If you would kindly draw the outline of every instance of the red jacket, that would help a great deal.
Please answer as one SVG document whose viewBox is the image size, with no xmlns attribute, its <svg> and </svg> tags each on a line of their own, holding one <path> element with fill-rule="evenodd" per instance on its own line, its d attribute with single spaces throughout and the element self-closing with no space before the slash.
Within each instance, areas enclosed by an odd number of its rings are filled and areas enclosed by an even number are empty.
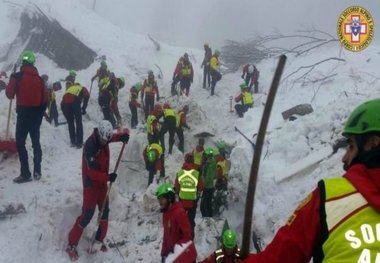
<svg viewBox="0 0 380 263">
<path fill-rule="evenodd" d="M 180 200 L 180 201 L 182 205 L 185 209 L 189 209 L 193 207 L 195 205 L 193 200 Z M 196 167 L 193 163 L 189 163 L 185 162 L 182 167 L 183 170 L 188 170 L 196 169 Z M 197 192 L 202 192 L 203 190 L 203 179 L 201 175 L 198 178 Z M 179 193 L 180 189 L 180 185 L 178 179 L 178 177 L 176 177 L 175 182 L 175 190 L 177 194 Z"/>
<path fill-rule="evenodd" d="M 183 63 L 181 60 L 179 60 L 176 65 L 173 75 L 173 80 L 176 76 L 177 77 L 180 75 Z"/>
<path fill-rule="evenodd" d="M 179 70 L 179 75 L 181 79 L 185 79 L 183 78 L 190 79 L 192 81 L 193 81 L 193 77 L 194 73 L 192 65 L 190 61 L 186 61 L 186 59 L 182 64 L 180 69 Z M 182 68 L 186 67 L 187 66 L 189 67 L 191 71 L 190 75 L 187 76 L 182 74 Z"/>
<path fill-rule="evenodd" d="M 322 245 L 319 241 L 320 240 L 321 226 L 319 210 L 320 211 L 321 194 L 318 187 L 311 194 L 307 201 L 297 208 L 286 225 L 280 228 L 276 234 L 272 242 L 260 253 L 256 254 L 252 254 L 243 262 L 248 263 L 263 263 L 261 262 L 272 263 L 278 262 L 287 263 L 309 263 L 312 257 L 314 250 Z M 351 167 L 344 176 L 347 178 L 369 203 L 375 209 L 380 213 L 380 168 L 374 169 L 369 169 L 359 163 Z"/>
<path fill-rule="evenodd" d="M 86 141 L 83 148 L 82 161 L 82 175 L 83 185 L 88 185 L 88 183 L 92 183 L 96 185 L 102 185 L 107 184 L 108 179 L 109 167 L 110 156 L 108 142 L 106 145 L 102 146 L 98 140 L 98 132 L 96 127 L 93 132 Z M 114 133 L 110 142 L 115 142 L 120 141 L 119 136 L 120 138 L 121 133 Z M 124 129 L 123 132 L 129 133 L 128 129 Z"/>
<path fill-rule="evenodd" d="M 187 242 L 192 239 L 192 232 L 190 224 L 189 219 L 183 207 L 179 202 L 175 201 L 170 207 L 163 215 L 163 223 L 164 231 L 162 247 L 161 252 L 161 256 L 165 257 L 174 250 L 174 246 L 177 244 L 182 244 Z"/>
<path fill-rule="evenodd" d="M 82 99 L 84 102 L 85 107 L 86 109 L 89 98 L 90 95 L 89 92 L 86 87 L 82 87 L 82 89 L 79 95 L 77 96 L 67 93 L 62 97 L 62 102 L 60 103 L 69 104 L 73 103 L 77 101 L 81 103 Z M 77 85 L 76 83 L 75 85 Z M 79 83 L 78 85 L 80 85 Z"/>
<path fill-rule="evenodd" d="M 10 80 L 6 89 L 6 95 L 9 99 L 13 99 L 16 94 L 16 103 L 18 107 L 40 107 L 47 104 L 48 92 L 45 86 L 44 82 L 40 76 L 36 68 L 32 65 L 22 65 L 19 72 L 12 74 Z"/>
</svg>

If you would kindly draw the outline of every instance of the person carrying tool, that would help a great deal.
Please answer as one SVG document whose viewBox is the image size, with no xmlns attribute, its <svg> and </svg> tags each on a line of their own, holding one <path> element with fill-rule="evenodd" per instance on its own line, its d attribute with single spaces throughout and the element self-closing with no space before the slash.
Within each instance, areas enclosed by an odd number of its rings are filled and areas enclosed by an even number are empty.
<svg viewBox="0 0 380 263">
<path fill-rule="evenodd" d="M 108 225 L 109 208 L 107 192 L 108 188 L 107 183 L 108 181 L 112 183 L 116 180 L 117 172 L 109 173 L 109 162 L 110 156 L 109 143 L 121 141 L 119 142 L 127 143 L 129 139 L 129 133 L 128 129 L 122 129 L 113 134 L 113 127 L 109 121 L 103 120 L 93 131 L 85 143 L 83 148 L 82 163 L 83 200 L 82 213 L 76 220 L 68 235 L 68 244 L 66 251 L 72 261 L 78 260 L 79 256 L 77 249 L 78 244 L 85 227 L 89 224 L 94 214 L 97 205 L 100 211 L 104 203 L 104 208 L 94 240 L 95 246 L 100 246 L 101 251 L 106 252 L 107 248 L 103 241 L 107 233 Z M 96 252 L 95 248 L 90 252 Z"/>
<path fill-rule="evenodd" d="M 17 114 L 16 131 L 16 145 L 20 163 L 20 175 L 12 181 L 16 183 L 22 183 L 31 181 L 31 173 L 29 169 L 28 157 L 28 153 L 25 146 L 27 135 L 29 134 L 32 142 L 33 152 L 33 160 L 34 166 L 33 175 L 34 179 L 39 180 L 41 177 L 41 170 L 42 152 L 40 142 L 40 128 L 46 107 L 48 94 L 43 80 L 39 75 L 37 68 L 34 66 L 35 60 L 35 56 L 33 52 L 29 51 L 24 51 L 21 56 L 22 64 L 20 71 L 11 75 L 10 80 L 6 88 L 6 95 L 11 101 L 16 95 L 16 110 Z"/>
<path fill-rule="evenodd" d="M 344 175 L 340 177 L 332 177 L 321 180 L 318 185 L 301 203 L 289 218 L 285 225 L 279 228 L 271 243 L 261 253 L 251 254 L 242 262 L 247 263 L 272 263 L 276 262 L 289 263 L 297 262 L 301 263 L 316 262 L 376 262 L 379 258 L 380 244 L 377 238 L 379 231 L 380 209 L 380 185 L 379 181 L 380 175 L 380 99 L 374 99 L 361 104 L 354 109 L 349 116 L 343 128 L 342 134 L 347 140 L 348 146 L 342 158 Z"/>
<path fill-rule="evenodd" d="M 63 114 L 67 121 L 69 132 L 71 147 L 81 148 L 83 144 L 83 132 L 82 115 L 86 114 L 86 109 L 88 104 L 89 98 L 89 93 L 86 87 L 81 86 L 79 83 L 72 83 L 69 81 L 67 81 L 66 90 L 61 102 L 61 107 Z"/>
</svg>

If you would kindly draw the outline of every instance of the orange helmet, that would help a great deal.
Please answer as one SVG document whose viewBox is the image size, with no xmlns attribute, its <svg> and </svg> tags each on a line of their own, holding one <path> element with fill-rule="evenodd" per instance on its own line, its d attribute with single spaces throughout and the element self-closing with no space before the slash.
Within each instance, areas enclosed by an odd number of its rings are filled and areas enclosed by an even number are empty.
<svg viewBox="0 0 380 263">
<path fill-rule="evenodd" d="M 163 109 L 167 109 L 171 108 L 169 103 L 166 102 L 165 104 L 164 102 Z"/>
</svg>

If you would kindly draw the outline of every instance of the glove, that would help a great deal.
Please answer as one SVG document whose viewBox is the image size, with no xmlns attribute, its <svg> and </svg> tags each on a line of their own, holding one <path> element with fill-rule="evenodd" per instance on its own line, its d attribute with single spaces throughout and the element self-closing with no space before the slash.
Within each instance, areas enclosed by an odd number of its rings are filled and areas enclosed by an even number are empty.
<svg viewBox="0 0 380 263">
<path fill-rule="evenodd" d="M 86 109 L 82 107 L 81 110 L 81 114 L 84 115 L 86 114 Z"/>
<path fill-rule="evenodd" d="M 112 183 L 114 183 L 116 179 L 117 175 L 116 173 L 113 173 L 109 174 L 109 181 Z"/>
<path fill-rule="evenodd" d="M 120 135 L 119 140 L 124 143 L 127 143 L 129 140 L 129 134 L 125 133 L 125 134 Z"/>
</svg>

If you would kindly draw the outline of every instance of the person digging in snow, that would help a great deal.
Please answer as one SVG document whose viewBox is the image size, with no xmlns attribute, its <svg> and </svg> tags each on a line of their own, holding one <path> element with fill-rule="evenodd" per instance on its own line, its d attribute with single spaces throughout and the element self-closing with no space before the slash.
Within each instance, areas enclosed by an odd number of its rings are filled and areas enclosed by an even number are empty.
<svg viewBox="0 0 380 263">
<path fill-rule="evenodd" d="M 248 91 L 248 87 L 246 83 L 242 83 L 241 85 L 240 83 L 241 93 L 236 97 L 235 98 L 235 102 L 241 102 L 241 104 L 237 104 L 235 105 L 235 109 L 240 119 L 241 118 L 243 117 L 245 112 L 247 112 L 249 108 L 252 108 L 253 104 L 253 98 L 252 94 Z"/>
<path fill-rule="evenodd" d="M 164 158 L 162 158 L 163 150 L 161 146 L 157 143 L 152 143 L 145 148 L 143 152 L 143 156 L 146 167 L 146 169 L 149 173 L 148 178 L 148 186 L 152 183 L 155 175 L 156 175 L 157 171 L 161 171 L 164 166 Z"/>
<path fill-rule="evenodd" d="M 98 83 L 99 90 L 101 87 L 101 83 L 102 79 L 109 76 L 110 74 L 110 72 L 108 68 L 107 64 L 103 59 L 100 64 L 100 68 L 96 71 L 96 74 L 91 78 L 91 82 L 92 84 L 94 80 L 97 79 Z"/>
<path fill-rule="evenodd" d="M 289 263 L 309 263 L 313 258 L 313 262 L 375 262 L 379 260 L 380 243 L 377 237 L 379 236 L 380 204 L 380 99 L 376 99 L 365 102 L 353 110 L 346 121 L 342 134 L 347 140 L 348 146 L 342 160 L 344 166 L 345 174 L 341 177 L 334 177 L 321 180 L 315 190 L 301 203 L 290 217 L 285 225 L 280 228 L 272 241 L 262 252 L 250 255 L 242 262 L 249 263 L 263 262 L 268 263 L 276 262 Z"/>
<path fill-rule="evenodd" d="M 107 183 L 109 180 L 112 184 L 116 179 L 117 173 L 109 173 L 109 162 L 110 156 L 109 143 L 120 141 L 127 144 L 129 137 L 129 133 L 128 129 L 122 129 L 113 134 L 113 127 L 109 121 L 103 120 L 94 130 L 85 143 L 83 148 L 82 163 L 83 202 L 81 215 L 76 220 L 68 236 L 68 245 L 66 251 L 72 261 L 78 260 L 79 256 L 77 249 L 78 244 L 85 227 L 89 224 L 94 214 L 96 206 L 100 209 L 105 201 L 104 208 L 94 242 L 96 246 L 100 246 L 100 250 L 104 252 L 108 250 L 103 241 L 107 233 L 108 225 L 109 207 L 107 193 L 108 188 Z M 93 249 L 91 252 L 97 251 Z"/>
<path fill-rule="evenodd" d="M 33 175 L 34 179 L 39 180 L 41 177 L 41 170 L 42 152 L 40 142 L 40 128 L 46 107 L 48 94 L 44 82 L 40 76 L 37 69 L 34 65 L 35 61 L 35 56 L 33 52 L 29 51 L 24 51 L 21 57 L 22 61 L 22 65 L 19 72 L 14 73 L 10 76 L 10 80 L 6 88 L 6 95 L 9 99 L 13 99 L 16 95 L 16 110 L 17 114 L 16 131 L 16 146 L 19 157 L 20 165 L 20 175 L 12 181 L 16 183 L 22 183 L 31 181 L 31 173 L 29 169 L 28 158 L 28 153 L 25 146 L 27 135 L 29 134 L 32 142 L 33 152 L 33 160 L 34 166 Z"/>
</svg>

